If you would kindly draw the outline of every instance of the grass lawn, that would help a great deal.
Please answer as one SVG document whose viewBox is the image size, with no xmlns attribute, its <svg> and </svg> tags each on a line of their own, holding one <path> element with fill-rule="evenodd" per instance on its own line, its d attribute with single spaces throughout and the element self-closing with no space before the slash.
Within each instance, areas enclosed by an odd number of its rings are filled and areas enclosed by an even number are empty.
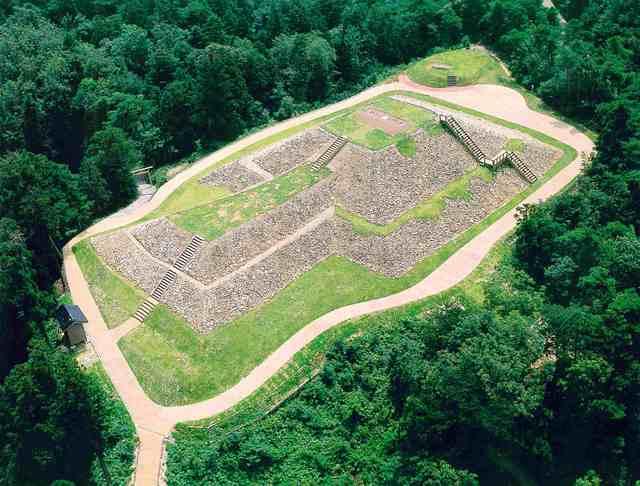
<svg viewBox="0 0 640 486">
<path fill-rule="evenodd" d="M 337 207 L 336 214 L 350 222 L 354 230 L 358 233 L 366 235 L 374 234 L 384 236 L 394 232 L 402 226 L 415 219 L 434 219 L 438 218 L 445 206 L 446 199 L 469 199 L 471 195 L 468 189 L 471 181 L 474 177 L 478 177 L 488 182 L 492 180 L 493 174 L 490 169 L 483 167 L 478 167 L 469 171 L 462 176 L 446 185 L 443 189 L 432 196 L 425 199 L 386 225 L 380 225 L 367 221 L 364 217 L 348 211 L 341 207 Z"/>
<path fill-rule="evenodd" d="M 472 49 L 459 49 L 433 55 L 410 66 L 406 73 L 410 79 L 417 83 L 433 87 L 447 87 L 447 74 L 455 74 L 457 78 L 457 85 L 486 84 L 504 84 L 508 77 L 497 60 L 480 50 Z M 451 67 L 447 69 L 436 69 L 433 65 L 446 65 Z"/>
<path fill-rule="evenodd" d="M 417 283 L 428 275 L 462 246 L 512 208 L 549 178 L 576 157 L 575 150 L 547 136 L 529 129 L 422 95 L 402 93 L 469 113 L 524 132 L 563 151 L 562 157 L 547 174 L 513 200 L 418 264 L 402 278 L 387 278 L 341 257 L 330 257 L 299 278 L 269 301 L 225 326 L 222 326 L 205 336 L 195 334 L 186 322 L 172 314 L 166 307 L 159 306 L 143 325 L 122 339 L 119 344 L 144 389 L 154 401 L 166 405 L 189 404 L 211 397 L 234 385 L 294 333 L 316 318 L 337 307 L 394 293 Z M 451 194 L 463 197 L 465 188 L 463 184 L 451 189 Z"/>
<path fill-rule="evenodd" d="M 505 145 L 504 150 L 509 151 L 521 153 L 523 153 L 525 149 L 525 143 L 523 140 L 519 139 L 510 139 L 506 141 Z"/>
<path fill-rule="evenodd" d="M 169 217 L 176 225 L 190 232 L 195 233 L 206 239 L 214 239 L 221 236 L 230 229 L 238 226 L 282 204 L 296 194 L 311 186 L 329 173 L 328 169 L 313 171 L 310 166 L 304 165 L 261 185 L 254 189 L 176 213 Z"/>
<path fill-rule="evenodd" d="M 323 356 L 335 342 L 357 335 L 375 326 L 382 325 L 391 325 L 406 317 L 418 315 L 453 296 L 463 294 L 479 302 L 484 298 L 482 286 L 497 264 L 511 249 L 511 238 L 507 237 L 494 247 L 472 274 L 455 287 L 444 292 L 407 305 L 342 323 L 317 337 L 307 346 L 295 354 L 292 360 L 269 379 L 265 384 L 244 400 L 234 407 L 214 417 L 177 425 L 178 432 L 182 433 L 194 428 L 209 427 L 213 426 L 226 432 L 260 417 L 287 396 L 302 383 L 314 375 L 314 371 L 320 367 L 323 361 Z"/>
<path fill-rule="evenodd" d="M 137 308 L 145 300 L 145 293 L 131 284 L 109 269 L 99 258 L 88 240 L 84 240 L 73 247 L 73 251 L 94 298 L 108 327 L 113 328 L 121 324 L 131 317 Z"/>
<path fill-rule="evenodd" d="M 415 142 L 408 134 L 413 133 L 417 128 L 421 128 L 431 134 L 435 135 L 442 129 L 434 114 L 426 110 L 393 99 L 388 96 L 381 96 L 366 104 L 374 107 L 406 122 L 408 127 L 396 135 L 391 135 L 378 128 L 371 127 L 357 117 L 357 113 L 361 107 L 357 110 L 350 110 L 343 115 L 328 122 L 324 126 L 327 130 L 337 135 L 342 135 L 354 143 L 373 150 L 378 150 L 395 144 L 400 152 L 407 157 L 415 156 Z"/>
</svg>

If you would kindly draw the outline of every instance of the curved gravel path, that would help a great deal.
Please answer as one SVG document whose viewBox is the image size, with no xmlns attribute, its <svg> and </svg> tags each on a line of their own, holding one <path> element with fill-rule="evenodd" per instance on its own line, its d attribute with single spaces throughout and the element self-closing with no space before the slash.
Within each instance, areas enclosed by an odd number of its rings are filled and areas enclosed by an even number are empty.
<svg viewBox="0 0 640 486">
<path fill-rule="evenodd" d="M 516 226 L 515 210 L 509 212 L 458 251 L 425 279 L 409 289 L 386 297 L 339 308 L 315 320 L 296 333 L 236 385 L 212 399 L 186 406 L 163 407 L 150 400 L 141 387 L 117 345 L 118 333 L 110 332 L 104 322 L 71 249 L 74 244 L 89 236 L 134 222 L 156 208 L 180 185 L 199 172 L 236 151 L 281 131 L 356 104 L 389 91 L 402 90 L 423 93 L 508 120 L 540 131 L 573 146 L 579 152 L 592 152 L 593 144 L 587 137 L 572 127 L 555 119 L 529 109 L 521 95 L 508 88 L 492 85 L 482 85 L 454 88 L 435 89 L 417 85 L 401 74 L 399 81 L 371 88 L 349 99 L 267 128 L 234 143 L 204 158 L 162 186 L 148 203 L 125 215 L 117 214 L 102 220 L 69 242 L 64 248 L 64 264 L 68 283 L 74 302 L 82 307 L 89 321 L 86 327 L 89 338 L 119 394 L 126 405 L 135 423 L 140 441 L 135 480 L 136 485 L 158 485 L 164 436 L 172 430 L 176 423 L 210 417 L 233 406 L 256 390 L 292 358 L 294 354 L 323 332 L 346 320 L 381 311 L 422 299 L 454 286 L 471 273 L 495 243 Z M 581 170 L 581 162 L 579 157 L 524 201 L 534 203 L 554 195 L 569 183 Z"/>
</svg>

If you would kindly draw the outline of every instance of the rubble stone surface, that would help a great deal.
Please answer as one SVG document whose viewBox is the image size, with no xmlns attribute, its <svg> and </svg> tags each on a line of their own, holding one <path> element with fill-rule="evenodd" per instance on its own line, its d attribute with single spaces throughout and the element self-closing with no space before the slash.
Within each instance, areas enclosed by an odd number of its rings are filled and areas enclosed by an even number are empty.
<svg viewBox="0 0 640 486">
<path fill-rule="evenodd" d="M 364 217 L 373 223 L 386 224 L 476 166 L 476 161 L 454 137 L 446 132 L 432 137 L 422 130 L 416 130 L 416 157 L 406 158 L 393 147 L 376 152 L 348 143 L 330 164 L 333 174 L 270 211 L 229 231 L 219 238 L 204 243 L 185 271 L 200 284 L 178 273 L 176 280 L 160 299 L 182 316 L 199 332 L 206 333 L 265 303 L 297 278 L 331 255 L 342 256 L 388 277 L 401 277 L 448 242 L 481 221 L 528 186 L 513 168 L 506 166 L 498 170 L 491 182 L 472 177 L 468 190 L 470 197 L 463 199 L 447 199 L 438 218 L 410 221 L 386 236 L 355 233 L 350 223 L 334 215 L 290 241 L 284 241 L 320 215 L 322 211 L 337 204 Z M 106 263 L 150 294 L 167 270 L 150 256 L 172 264 L 193 236 L 165 218 L 159 218 L 131 229 L 94 237 L 91 242 Z M 543 174 L 559 156 L 560 152 L 522 134 L 498 127 L 463 114 L 453 113 L 488 154 L 501 149 L 508 138 L 520 138 L 526 142 L 522 157 L 538 175 Z M 317 129 L 308 131 L 258 155 L 266 170 L 284 169 L 313 151 L 310 147 L 331 142 L 332 137 Z M 287 160 L 281 167 L 276 160 Z M 250 262 L 260 254 L 262 259 Z"/>
</svg>

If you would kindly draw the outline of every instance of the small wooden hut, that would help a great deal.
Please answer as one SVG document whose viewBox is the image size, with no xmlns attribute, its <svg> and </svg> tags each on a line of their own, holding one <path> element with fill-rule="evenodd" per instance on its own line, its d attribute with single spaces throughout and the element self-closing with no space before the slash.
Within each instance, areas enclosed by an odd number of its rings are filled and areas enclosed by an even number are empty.
<svg viewBox="0 0 640 486">
<path fill-rule="evenodd" d="M 80 344 L 86 343 L 87 340 L 84 328 L 84 324 L 88 322 L 84 314 L 78 306 L 70 304 L 62 304 L 59 308 L 56 314 L 57 320 L 61 329 L 64 334 L 64 341 L 67 346 L 74 346 Z"/>
</svg>

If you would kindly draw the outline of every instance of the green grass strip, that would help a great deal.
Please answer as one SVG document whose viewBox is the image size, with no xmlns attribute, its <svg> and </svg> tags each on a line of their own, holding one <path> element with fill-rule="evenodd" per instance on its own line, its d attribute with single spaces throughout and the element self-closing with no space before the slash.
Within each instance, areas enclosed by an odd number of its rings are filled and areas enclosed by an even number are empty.
<svg viewBox="0 0 640 486">
<path fill-rule="evenodd" d="M 447 199 L 463 199 L 468 200 L 471 196 L 469 188 L 472 178 L 477 177 L 489 183 L 493 178 L 493 173 L 485 167 L 478 167 L 469 171 L 462 176 L 446 185 L 443 189 L 432 196 L 425 199 L 401 215 L 393 221 L 385 225 L 379 225 L 368 221 L 363 217 L 340 207 L 336 207 L 336 214 L 352 224 L 353 231 L 363 235 L 370 235 L 387 236 L 414 219 L 433 220 L 439 217 L 444 209 Z"/>
<path fill-rule="evenodd" d="M 88 240 L 84 240 L 73 247 L 73 251 L 76 258 L 105 322 L 109 328 L 117 327 L 133 315 L 136 309 L 145 300 L 145 293 L 131 284 L 109 269 L 98 256 Z"/>
<path fill-rule="evenodd" d="M 204 238 L 211 240 L 219 237 L 229 230 L 273 209 L 314 184 L 329 173 L 328 169 L 317 171 L 312 170 L 310 166 L 304 165 L 253 189 L 210 203 L 191 208 L 174 214 L 169 217 L 176 225 L 185 230 L 199 235 Z"/>
</svg>

